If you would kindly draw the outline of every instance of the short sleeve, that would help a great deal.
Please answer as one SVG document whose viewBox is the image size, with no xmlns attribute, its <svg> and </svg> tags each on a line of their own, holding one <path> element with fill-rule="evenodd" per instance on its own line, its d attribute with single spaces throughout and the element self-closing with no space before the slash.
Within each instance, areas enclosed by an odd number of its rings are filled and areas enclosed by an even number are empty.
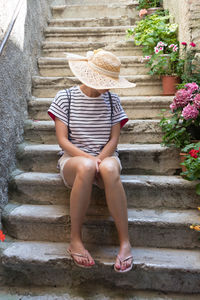
<svg viewBox="0 0 200 300">
<path fill-rule="evenodd" d="M 112 119 L 112 126 L 120 122 L 120 128 L 121 128 L 127 123 L 128 119 L 128 118 L 123 109 L 121 105 L 119 97 L 116 94 L 114 98 L 112 95 L 113 108 Z"/>
<path fill-rule="evenodd" d="M 68 117 L 69 103 L 69 99 L 66 90 L 60 90 L 56 95 L 53 101 L 48 110 L 48 113 L 51 118 L 55 121 L 55 117 L 59 118 L 62 122 L 68 126 Z"/>
</svg>

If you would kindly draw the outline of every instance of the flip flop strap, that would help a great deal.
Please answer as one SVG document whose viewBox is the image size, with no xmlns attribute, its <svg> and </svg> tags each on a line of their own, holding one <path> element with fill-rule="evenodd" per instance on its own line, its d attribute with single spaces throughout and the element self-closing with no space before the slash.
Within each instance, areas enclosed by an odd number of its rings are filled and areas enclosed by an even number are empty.
<svg viewBox="0 0 200 300">
<path fill-rule="evenodd" d="M 129 256 L 126 258 L 122 260 L 118 254 L 118 258 L 120 261 L 120 263 L 122 263 L 130 259 L 133 259 L 133 256 Z"/>
<path fill-rule="evenodd" d="M 73 256 L 77 256 L 85 258 L 88 258 L 88 256 L 81 254 L 77 253 L 73 253 L 69 250 L 68 249 L 68 253 Z"/>
</svg>

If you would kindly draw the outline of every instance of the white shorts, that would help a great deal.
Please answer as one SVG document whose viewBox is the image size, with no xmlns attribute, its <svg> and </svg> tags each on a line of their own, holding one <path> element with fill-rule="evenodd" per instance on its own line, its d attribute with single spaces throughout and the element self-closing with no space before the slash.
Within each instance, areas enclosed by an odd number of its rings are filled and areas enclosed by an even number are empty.
<svg viewBox="0 0 200 300">
<path fill-rule="evenodd" d="M 71 158 L 73 157 L 68 154 L 69 153 L 64 152 L 64 153 L 60 159 L 58 161 L 58 167 L 60 170 L 60 174 L 62 178 L 65 185 L 66 186 L 69 188 L 71 188 L 73 187 L 69 185 L 66 181 L 63 174 L 63 170 L 66 163 L 70 158 Z M 111 157 L 116 159 L 119 164 L 120 168 L 120 172 L 121 172 L 122 168 L 121 162 L 116 152 L 114 152 L 114 153 Z M 96 180 L 94 179 L 93 185 L 94 184 L 98 186 L 98 184 Z"/>
</svg>

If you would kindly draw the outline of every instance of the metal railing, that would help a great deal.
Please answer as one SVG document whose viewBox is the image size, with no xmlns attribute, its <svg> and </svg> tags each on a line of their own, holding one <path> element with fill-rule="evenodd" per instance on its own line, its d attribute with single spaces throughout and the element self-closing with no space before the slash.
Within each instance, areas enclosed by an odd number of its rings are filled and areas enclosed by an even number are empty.
<svg viewBox="0 0 200 300">
<path fill-rule="evenodd" d="M 0 45 L 0 57 L 6 44 L 8 40 L 13 28 L 20 11 L 20 10 L 22 6 L 22 2 L 23 4 L 24 0 L 19 0 L 14 12 L 14 13 L 7 29 L 2 42 Z"/>
</svg>

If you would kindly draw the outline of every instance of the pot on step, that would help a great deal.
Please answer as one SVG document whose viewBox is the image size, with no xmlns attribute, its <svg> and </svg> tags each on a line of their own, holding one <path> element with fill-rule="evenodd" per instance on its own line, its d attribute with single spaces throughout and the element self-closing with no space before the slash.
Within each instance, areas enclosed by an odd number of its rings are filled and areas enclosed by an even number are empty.
<svg viewBox="0 0 200 300">
<path fill-rule="evenodd" d="M 163 75 L 162 77 L 162 81 L 163 95 L 175 95 L 175 94 L 177 90 L 177 86 L 180 82 L 180 78 L 178 76 L 170 75 Z"/>
</svg>

